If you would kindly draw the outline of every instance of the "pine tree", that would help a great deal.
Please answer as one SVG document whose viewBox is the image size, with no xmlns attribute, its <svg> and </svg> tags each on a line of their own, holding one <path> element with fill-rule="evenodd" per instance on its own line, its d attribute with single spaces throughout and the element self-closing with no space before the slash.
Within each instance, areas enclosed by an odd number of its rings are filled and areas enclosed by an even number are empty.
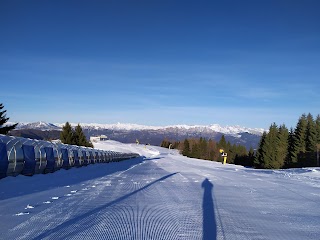
<svg viewBox="0 0 320 240">
<path fill-rule="evenodd" d="M 228 141 L 225 148 L 224 149 L 226 153 L 228 153 L 232 154 L 231 149 L 232 151 L 232 146 L 230 142 Z"/>
<path fill-rule="evenodd" d="M 227 157 L 227 162 L 231 164 L 233 164 L 236 157 L 240 158 L 239 151 L 239 146 L 238 146 L 235 144 L 231 145 L 231 144 L 228 140 L 226 148 L 224 149 L 228 156 Z"/>
<path fill-rule="evenodd" d="M 288 142 L 289 132 L 285 125 L 284 124 L 280 126 L 278 130 L 277 142 L 276 149 L 276 168 L 282 168 L 285 166 L 286 160 L 288 153 Z"/>
<path fill-rule="evenodd" d="M 167 139 L 164 139 L 161 143 L 161 145 L 159 146 L 166 148 L 167 148 L 168 144 L 168 143 Z"/>
<path fill-rule="evenodd" d="M 218 150 L 223 149 L 225 153 L 231 154 L 228 151 L 227 147 L 227 143 L 224 135 L 222 135 L 220 140 L 217 144 L 218 149 L 216 150 L 220 151 Z M 216 159 L 220 162 L 223 162 L 223 158 L 222 158 L 220 153 L 219 152 L 218 159 Z"/>
<path fill-rule="evenodd" d="M 276 153 L 278 138 L 278 128 L 276 124 L 274 122 L 270 127 L 267 135 L 265 144 L 264 145 L 264 149 L 265 155 L 263 159 L 263 164 L 264 168 L 279 168 L 279 165 L 277 161 L 277 151 Z"/>
<path fill-rule="evenodd" d="M 200 155 L 201 159 L 207 159 L 205 160 L 209 159 L 208 148 L 207 140 L 204 138 L 200 138 L 200 144 L 199 142 L 200 148 Z"/>
<path fill-rule="evenodd" d="M 172 149 L 177 149 L 179 147 L 180 143 L 180 141 L 176 141 L 178 142 L 174 142 L 172 146 Z"/>
<path fill-rule="evenodd" d="M 294 132 L 293 128 L 291 128 L 288 137 L 288 147 L 286 160 L 285 167 L 288 168 L 293 167 L 297 167 L 297 154 L 296 150 L 297 148 L 295 144 L 296 143 L 295 140 Z"/>
<path fill-rule="evenodd" d="M 71 126 L 69 122 L 65 122 L 67 123 L 63 126 L 62 131 L 60 134 L 60 139 L 62 143 L 67 144 L 75 144 L 74 138 L 74 134 Z"/>
<path fill-rule="evenodd" d="M 309 152 L 313 152 L 316 150 L 317 138 L 316 125 L 314 119 L 313 121 L 313 116 L 309 113 L 307 117 L 306 137 L 305 144 L 306 142 L 306 151 Z"/>
<path fill-rule="evenodd" d="M 320 115 L 317 115 L 315 122 L 316 134 L 317 144 L 320 144 Z"/>
<path fill-rule="evenodd" d="M 182 153 L 184 156 L 190 156 L 190 145 L 188 139 L 185 139 L 184 141 Z"/>
<path fill-rule="evenodd" d="M 216 160 L 217 156 L 218 156 L 216 143 L 211 139 L 209 139 L 208 144 L 209 159 L 212 161 Z"/>
<path fill-rule="evenodd" d="M 218 144 L 220 148 L 224 149 L 225 150 L 226 150 L 227 144 L 226 140 L 224 135 L 222 135 L 220 140 Z"/>
<path fill-rule="evenodd" d="M 231 149 L 230 152 L 232 153 L 232 157 L 230 157 L 229 162 L 229 163 L 233 163 L 238 165 L 249 166 L 248 163 L 248 155 L 246 147 L 241 145 L 236 145 L 234 144 Z"/>
<path fill-rule="evenodd" d="M 248 153 L 248 161 L 247 166 L 252 166 L 254 165 L 255 153 L 253 148 L 251 146 Z"/>
<path fill-rule="evenodd" d="M 317 115 L 317 117 L 315 121 L 316 128 L 317 144 L 317 166 L 319 166 L 319 159 L 320 143 L 320 115 Z"/>
<path fill-rule="evenodd" d="M 316 153 L 317 139 L 316 124 L 314 120 L 313 121 L 313 116 L 309 113 L 307 117 L 306 137 L 305 141 L 306 145 L 305 150 L 306 148 L 306 155 L 305 166 L 315 166 L 316 164 Z"/>
<path fill-rule="evenodd" d="M 200 147 L 198 143 L 196 142 L 194 142 L 192 146 L 191 152 L 190 156 L 193 158 L 197 158 L 200 159 Z"/>
<path fill-rule="evenodd" d="M 2 103 L 0 103 L 0 134 L 4 134 L 4 135 L 8 133 L 8 132 L 12 130 L 16 127 L 18 123 L 8 126 L 2 126 L 10 119 L 6 117 L 6 110 L 1 111 L 4 107 Z"/>
<path fill-rule="evenodd" d="M 74 130 L 73 139 L 73 144 L 76 145 L 81 146 L 92 147 L 92 144 L 91 143 L 87 141 L 86 137 L 83 132 L 82 128 L 79 123 Z"/>
<path fill-rule="evenodd" d="M 268 133 L 264 132 L 261 138 L 256 156 L 254 162 L 254 166 L 257 168 L 277 168 L 277 163 L 276 146 L 277 144 L 278 130 L 277 126 L 274 122 L 270 127 Z"/>
<path fill-rule="evenodd" d="M 258 148 L 254 161 L 254 167 L 257 168 L 263 168 L 263 159 L 265 155 L 264 148 L 265 148 L 264 146 L 266 141 L 267 133 L 264 131 L 261 137 Z"/>
<path fill-rule="evenodd" d="M 294 154 L 292 154 L 296 156 L 296 159 L 293 159 L 293 161 L 298 163 L 298 167 L 305 165 L 304 162 L 306 149 L 306 145 L 305 141 L 306 137 L 307 121 L 306 115 L 304 113 L 299 119 L 297 125 L 295 129 L 294 136 L 294 145 L 295 149 L 294 150 Z"/>
</svg>

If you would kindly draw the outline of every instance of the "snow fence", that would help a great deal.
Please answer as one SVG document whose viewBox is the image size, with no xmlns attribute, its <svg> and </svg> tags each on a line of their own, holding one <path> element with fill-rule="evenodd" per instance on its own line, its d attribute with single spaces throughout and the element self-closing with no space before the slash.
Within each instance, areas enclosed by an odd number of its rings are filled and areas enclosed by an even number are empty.
<svg viewBox="0 0 320 240">
<path fill-rule="evenodd" d="M 35 174 L 46 173 L 50 173 L 59 170 L 60 168 L 67 169 L 74 167 L 79 167 L 97 163 L 106 163 L 119 161 L 137 157 L 139 156 L 139 154 L 133 153 L 126 153 L 111 151 L 107 151 L 85 147 L 64 144 L 32 139 L 2 135 L 0 135 L 0 179 L 9 176 L 16 176 L 20 174 L 31 176 Z"/>
</svg>

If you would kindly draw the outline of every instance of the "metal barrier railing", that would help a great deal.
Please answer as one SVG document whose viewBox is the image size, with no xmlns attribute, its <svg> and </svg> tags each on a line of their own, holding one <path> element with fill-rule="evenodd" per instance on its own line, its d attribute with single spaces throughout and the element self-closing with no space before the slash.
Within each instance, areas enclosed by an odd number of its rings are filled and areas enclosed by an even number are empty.
<svg viewBox="0 0 320 240">
<path fill-rule="evenodd" d="M 9 176 L 16 176 L 20 174 L 31 176 L 35 174 L 54 172 L 61 168 L 68 169 L 74 167 L 79 167 L 97 163 L 106 163 L 119 161 L 137 157 L 139 156 L 139 154 L 133 153 L 126 153 L 111 151 L 106 151 L 92 148 L 45 141 L 12 136 L 0 135 L 0 179 Z"/>
</svg>

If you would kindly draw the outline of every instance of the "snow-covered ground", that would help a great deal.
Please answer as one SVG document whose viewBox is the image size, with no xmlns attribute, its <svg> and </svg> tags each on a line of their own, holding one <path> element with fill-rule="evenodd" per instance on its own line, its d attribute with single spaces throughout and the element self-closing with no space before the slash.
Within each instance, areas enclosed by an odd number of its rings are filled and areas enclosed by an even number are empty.
<svg viewBox="0 0 320 240">
<path fill-rule="evenodd" d="M 44 175 L 8 177 L 0 180 L 0 239 L 206 239 L 320 239 L 320 168 L 272 171 L 268 170 L 258 170 L 183 157 L 175 151 L 152 146 L 119 143 L 111 141 L 95 143 L 96 148 L 118 151 L 136 152 L 145 157 L 136 158 L 116 163 L 90 165 L 86 167 L 64 170 Z"/>
</svg>

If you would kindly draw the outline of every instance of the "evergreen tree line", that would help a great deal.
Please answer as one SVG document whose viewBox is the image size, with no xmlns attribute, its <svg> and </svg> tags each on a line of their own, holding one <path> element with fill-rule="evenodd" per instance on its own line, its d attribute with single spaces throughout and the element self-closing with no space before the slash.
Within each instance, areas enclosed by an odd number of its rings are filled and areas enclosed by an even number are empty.
<svg viewBox="0 0 320 240">
<path fill-rule="evenodd" d="M 233 144 L 232 145 L 229 141 L 227 142 L 223 134 L 219 142 L 215 142 L 214 140 L 210 139 L 208 140 L 204 138 L 197 139 L 193 138 L 188 138 L 183 141 L 171 141 L 164 139 L 161 144 L 161 147 L 169 148 L 170 144 L 172 149 L 177 149 L 185 156 L 200 159 L 223 162 L 223 159 L 219 151 L 222 148 L 228 155 L 227 162 L 230 163 L 246 166 L 253 166 L 254 158 L 254 150 L 251 148 L 248 152 L 245 146 Z"/>
<path fill-rule="evenodd" d="M 66 123 L 63 127 L 62 131 L 60 135 L 60 139 L 62 143 L 66 144 L 82 146 L 89 147 L 93 147 L 92 143 L 87 140 L 80 125 L 79 124 L 75 127 L 74 131 L 72 128 L 69 122 L 66 122 Z"/>
<path fill-rule="evenodd" d="M 271 124 L 268 133 L 264 132 L 261 138 L 254 162 L 254 166 L 258 168 L 277 169 L 281 168 L 302 167 L 313 167 L 319 165 L 317 154 L 317 152 L 320 146 L 320 115 L 318 115 L 314 121 L 313 117 L 310 113 L 307 115 L 303 113 L 299 119 L 295 129 L 291 128 L 290 130 L 283 124 L 278 127 L 275 123 Z"/>
</svg>

